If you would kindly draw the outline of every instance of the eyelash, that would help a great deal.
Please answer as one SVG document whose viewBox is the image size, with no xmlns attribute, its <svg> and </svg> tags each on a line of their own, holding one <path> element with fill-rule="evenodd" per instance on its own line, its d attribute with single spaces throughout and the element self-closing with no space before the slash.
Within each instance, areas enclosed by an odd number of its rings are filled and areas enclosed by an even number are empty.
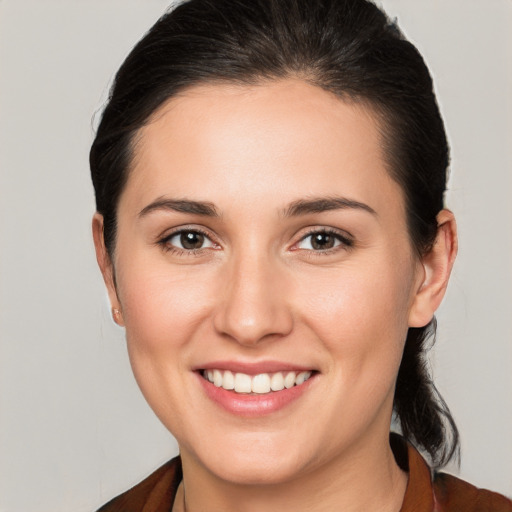
<svg viewBox="0 0 512 512">
<path fill-rule="evenodd" d="M 170 244 L 169 241 L 176 236 L 180 235 L 184 233 L 190 233 L 199 234 L 203 236 L 208 240 L 214 245 L 219 245 L 212 241 L 210 234 L 199 228 L 196 227 L 192 228 L 181 228 L 166 235 L 157 242 L 163 249 L 166 252 L 178 255 L 194 256 L 198 256 L 202 254 L 206 248 L 202 247 L 197 249 L 183 249 Z"/>
<path fill-rule="evenodd" d="M 336 230 L 327 228 L 313 228 L 299 239 L 294 245 L 297 245 L 314 235 L 322 234 L 334 237 L 339 244 L 329 249 L 321 250 L 301 249 L 297 248 L 292 250 L 301 250 L 306 251 L 312 256 L 318 256 L 329 255 L 340 250 L 346 250 L 351 249 L 354 245 L 354 241 L 351 237 Z M 173 238 L 184 233 L 192 233 L 202 235 L 214 245 L 218 245 L 212 239 L 210 234 L 199 228 L 195 227 L 189 229 L 185 228 L 181 228 L 166 235 L 157 242 L 165 251 L 173 254 L 191 256 L 198 256 L 202 254 L 204 250 L 209 248 L 202 247 L 197 249 L 182 249 L 170 244 L 169 241 Z"/>
<path fill-rule="evenodd" d="M 328 235 L 334 237 L 336 241 L 340 242 L 339 244 L 331 248 L 322 250 L 296 249 L 294 250 L 303 250 L 307 251 L 308 255 L 312 257 L 317 256 L 325 256 L 330 255 L 340 250 L 348 250 L 354 247 L 354 240 L 346 233 L 341 233 L 340 231 L 330 228 L 313 228 L 300 238 L 300 240 L 295 245 L 299 244 L 308 238 L 318 234 Z"/>
</svg>

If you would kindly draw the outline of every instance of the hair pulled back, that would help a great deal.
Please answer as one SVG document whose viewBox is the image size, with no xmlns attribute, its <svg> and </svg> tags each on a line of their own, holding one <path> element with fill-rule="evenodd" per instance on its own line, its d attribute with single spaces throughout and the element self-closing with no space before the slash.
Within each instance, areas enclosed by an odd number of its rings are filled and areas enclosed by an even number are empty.
<svg viewBox="0 0 512 512">
<path fill-rule="evenodd" d="M 430 74 L 419 52 L 374 4 L 365 0 L 190 0 L 163 15 L 131 52 L 117 73 L 90 152 L 90 164 L 98 212 L 104 216 L 104 240 L 111 256 L 115 249 L 117 206 L 129 173 L 135 136 L 162 104 L 186 88 L 207 83 L 257 84 L 270 80 L 292 77 L 299 78 L 333 93 L 347 101 L 363 102 L 372 108 L 380 123 L 382 139 L 390 175 L 402 188 L 406 205 L 409 234 L 415 251 L 421 256 L 430 250 L 437 232 L 436 216 L 443 207 L 449 157 L 446 135 L 434 94 Z M 425 357 L 427 340 L 435 333 L 435 320 L 425 327 L 409 329 L 395 390 L 394 409 L 404 437 L 428 453 L 435 468 L 444 465 L 458 452 L 458 432 L 448 409 L 431 380 Z"/>
</svg>

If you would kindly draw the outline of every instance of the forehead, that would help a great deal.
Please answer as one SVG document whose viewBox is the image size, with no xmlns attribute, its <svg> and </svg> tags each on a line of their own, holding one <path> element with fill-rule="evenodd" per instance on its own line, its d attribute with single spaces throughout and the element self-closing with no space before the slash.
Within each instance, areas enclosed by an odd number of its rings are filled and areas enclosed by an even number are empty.
<svg viewBox="0 0 512 512">
<path fill-rule="evenodd" d="M 356 102 L 347 102 L 317 87 L 298 80 L 284 80 L 252 86 L 218 84 L 193 87 L 168 101 L 152 117 L 150 121 L 139 133 L 135 144 L 133 165 L 127 187 L 127 195 L 137 196 L 141 204 L 167 194 L 177 197 L 193 196 L 232 206 L 239 198 L 242 203 L 248 199 L 282 202 L 291 201 L 305 196 L 352 195 L 378 206 L 383 202 L 383 193 L 394 195 L 401 204 L 401 190 L 388 174 L 382 147 L 378 118 L 367 105 Z"/>
</svg>

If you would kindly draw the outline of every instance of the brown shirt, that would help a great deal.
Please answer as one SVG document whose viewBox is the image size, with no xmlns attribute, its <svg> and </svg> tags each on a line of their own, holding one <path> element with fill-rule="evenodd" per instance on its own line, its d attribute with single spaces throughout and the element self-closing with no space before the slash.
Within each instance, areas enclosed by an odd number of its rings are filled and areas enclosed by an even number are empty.
<svg viewBox="0 0 512 512">
<path fill-rule="evenodd" d="M 478 489 L 472 485 L 453 476 L 443 473 L 433 474 L 424 460 L 414 447 L 403 444 L 405 457 L 400 460 L 399 447 L 395 440 L 393 448 L 399 464 L 409 475 L 407 488 L 400 512 L 512 512 L 512 501 L 501 495 L 487 490 Z M 103 506 L 97 512 L 170 512 L 172 508 L 178 486 L 182 479 L 181 460 L 176 457 L 161 467 L 140 483 Z"/>
</svg>

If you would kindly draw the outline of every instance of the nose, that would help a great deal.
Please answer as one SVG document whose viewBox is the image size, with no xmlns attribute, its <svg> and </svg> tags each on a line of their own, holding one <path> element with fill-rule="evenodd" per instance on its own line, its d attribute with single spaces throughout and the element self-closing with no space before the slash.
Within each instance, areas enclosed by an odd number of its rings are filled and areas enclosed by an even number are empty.
<svg viewBox="0 0 512 512">
<path fill-rule="evenodd" d="M 271 258 L 265 255 L 260 255 L 255 257 L 240 258 L 229 267 L 224 278 L 225 282 L 219 294 L 218 306 L 214 314 L 214 326 L 217 332 L 224 336 L 228 336 L 242 345 L 249 346 L 256 346 L 262 342 L 283 337 L 290 333 L 293 327 L 293 316 L 287 300 L 287 291 L 286 278 L 282 268 L 272 263 Z"/>
</svg>

